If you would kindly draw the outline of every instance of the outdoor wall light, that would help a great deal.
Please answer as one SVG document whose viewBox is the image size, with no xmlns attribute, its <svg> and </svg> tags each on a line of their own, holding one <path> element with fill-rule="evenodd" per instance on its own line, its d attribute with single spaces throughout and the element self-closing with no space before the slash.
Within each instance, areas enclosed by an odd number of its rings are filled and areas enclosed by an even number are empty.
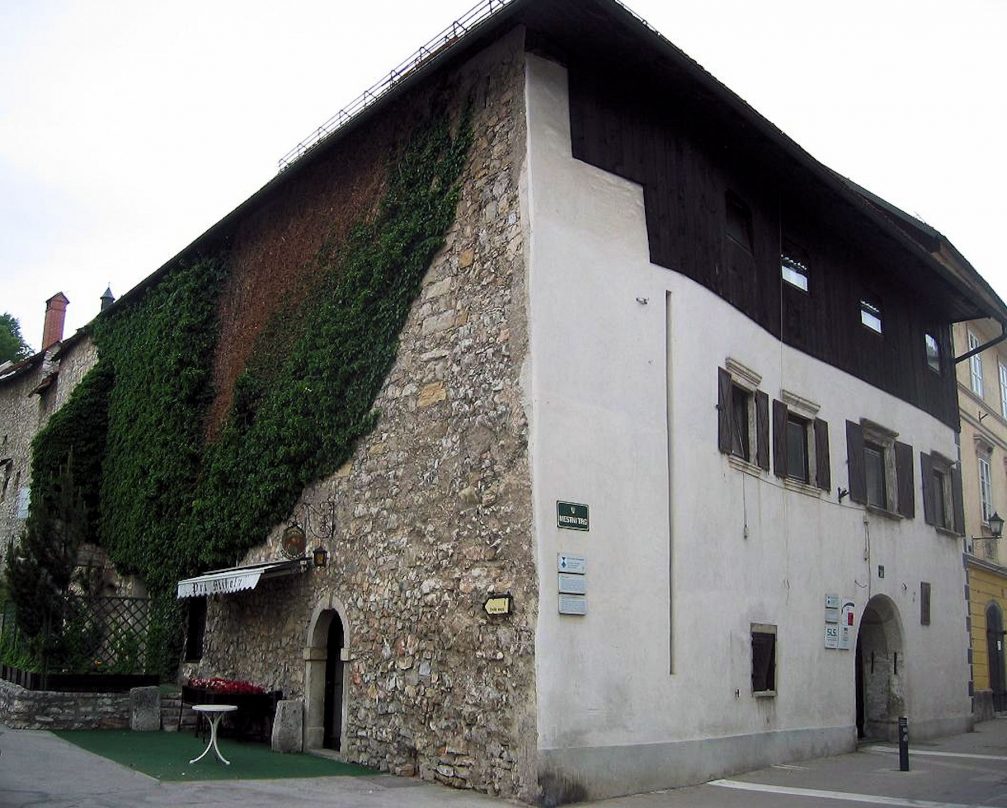
<svg viewBox="0 0 1007 808">
<path fill-rule="evenodd" d="M 991 535 L 987 536 L 971 537 L 970 541 L 973 545 L 975 541 L 993 541 L 1001 539 L 1004 525 L 1004 519 L 995 511 L 988 519 L 987 524 Z M 972 551 L 971 543 L 968 551 Z"/>
<path fill-rule="evenodd" d="M 991 538 L 997 539 L 1001 538 L 1004 525 L 1004 519 L 995 511 L 988 521 L 989 527 L 992 535 Z"/>
<path fill-rule="evenodd" d="M 327 566 L 328 556 L 328 552 L 324 546 L 320 545 L 313 550 L 312 554 L 314 566 L 317 568 L 324 568 Z"/>
</svg>

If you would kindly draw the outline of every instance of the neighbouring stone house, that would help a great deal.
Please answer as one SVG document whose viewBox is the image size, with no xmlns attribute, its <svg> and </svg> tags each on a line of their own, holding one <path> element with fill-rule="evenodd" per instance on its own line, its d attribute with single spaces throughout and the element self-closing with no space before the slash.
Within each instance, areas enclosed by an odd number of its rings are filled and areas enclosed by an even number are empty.
<svg viewBox="0 0 1007 808">
<path fill-rule="evenodd" d="M 96 360 L 93 352 L 83 334 L 76 334 L 64 341 L 63 336 L 66 308 L 70 301 L 60 292 L 47 300 L 42 339 L 42 350 L 21 361 L 0 366 L 0 486 L 0 551 L 4 557 L 20 536 L 29 511 L 31 482 L 31 441 Z"/>
<path fill-rule="evenodd" d="M 393 184 L 384 165 L 432 108 L 471 133 L 453 218 L 400 331 L 393 362 L 372 405 L 377 418 L 337 471 L 312 481 L 254 549 L 177 584 L 190 610 L 183 674 L 245 678 L 304 700 L 304 747 L 336 747 L 348 760 L 526 801 L 564 802 L 684 784 L 774 762 L 854 749 L 859 734 L 891 737 L 899 715 L 909 715 L 916 738 L 965 729 L 971 724 L 957 399 L 950 324 L 967 318 L 1007 318 L 1007 309 L 970 266 L 951 271 L 876 203 L 817 162 L 671 44 L 613 0 L 512 0 L 470 18 L 466 33 L 427 49 L 387 92 L 295 160 L 270 183 L 182 252 L 193 258 L 226 248 L 227 271 L 220 293 L 205 436 L 211 444 L 265 392 L 244 382 L 259 340 L 310 293 L 316 255 L 347 250 L 358 222 Z M 125 310 L 176 271 L 171 262 L 108 311 Z M 309 368 L 288 405 L 292 420 L 317 381 Z M 301 558 L 316 547 L 329 555 L 326 567 Z M 281 463 L 280 451 L 251 462 Z"/>
</svg>

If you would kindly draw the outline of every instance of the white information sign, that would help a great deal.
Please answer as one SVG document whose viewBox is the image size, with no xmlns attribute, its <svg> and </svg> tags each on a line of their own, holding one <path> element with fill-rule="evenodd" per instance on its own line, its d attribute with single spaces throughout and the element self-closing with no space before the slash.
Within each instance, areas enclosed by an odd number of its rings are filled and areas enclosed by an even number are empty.
<svg viewBox="0 0 1007 808">
<path fill-rule="evenodd" d="M 839 626 L 832 623 L 826 623 L 825 627 L 824 644 L 825 648 L 835 649 L 839 647 Z"/>
<path fill-rule="evenodd" d="M 559 594 L 559 613 L 566 615 L 586 615 L 587 609 L 587 603 L 586 596 L 573 594 Z"/>
<path fill-rule="evenodd" d="M 839 623 L 839 615 L 840 599 L 838 595 L 828 594 L 825 598 L 825 622 L 830 623 Z"/>
<path fill-rule="evenodd" d="M 846 599 L 842 605 L 841 616 L 839 624 L 839 639 L 838 648 L 848 651 L 851 647 L 853 629 L 855 622 L 855 605 L 853 601 Z"/>
<path fill-rule="evenodd" d="M 586 594 L 586 577 L 583 575 L 559 573 L 558 578 L 558 591 L 563 594 Z"/>
<path fill-rule="evenodd" d="M 586 572 L 586 558 L 583 556 L 570 555 L 561 553 L 557 555 L 557 571 L 561 573 L 584 575 Z"/>
</svg>

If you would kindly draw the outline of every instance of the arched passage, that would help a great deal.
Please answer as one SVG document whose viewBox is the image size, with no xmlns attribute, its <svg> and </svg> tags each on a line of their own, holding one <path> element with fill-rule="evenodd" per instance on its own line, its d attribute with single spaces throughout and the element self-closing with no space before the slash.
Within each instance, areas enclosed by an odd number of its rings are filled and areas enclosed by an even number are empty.
<svg viewBox="0 0 1007 808">
<path fill-rule="evenodd" d="M 904 687 L 905 658 L 900 617 L 896 605 L 887 596 L 879 595 L 872 598 L 865 607 L 858 632 L 856 650 L 856 718 L 858 737 L 896 739 L 898 717 L 905 714 Z"/>
<path fill-rule="evenodd" d="M 1004 711 L 1007 707 L 1007 682 L 1005 682 L 1004 631 L 1002 611 L 996 602 L 991 602 L 986 608 L 986 624 L 989 682 L 993 697 L 994 711 Z"/>
<path fill-rule="evenodd" d="M 338 609 L 319 607 L 313 616 L 307 639 L 307 646 L 305 650 L 305 714 L 304 743 L 305 749 L 329 748 L 339 751 L 345 728 L 346 707 L 343 670 L 345 661 L 348 657 L 348 635 L 345 624 Z"/>
</svg>

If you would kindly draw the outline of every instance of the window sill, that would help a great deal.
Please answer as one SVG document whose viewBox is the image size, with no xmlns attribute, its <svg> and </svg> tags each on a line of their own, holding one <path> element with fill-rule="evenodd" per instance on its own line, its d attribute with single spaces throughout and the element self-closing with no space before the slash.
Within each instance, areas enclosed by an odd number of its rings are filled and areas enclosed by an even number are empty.
<svg viewBox="0 0 1007 808">
<path fill-rule="evenodd" d="M 733 468 L 755 477 L 761 477 L 768 472 L 759 466 L 736 455 L 728 455 L 729 464 Z"/>
<path fill-rule="evenodd" d="M 896 512 L 874 506 L 869 504 L 865 506 L 868 513 L 884 517 L 894 521 L 900 521 L 904 519 L 904 517 Z"/>
<path fill-rule="evenodd" d="M 936 532 L 947 537 L 957 539 L 963 536 L 952 529 L 939 526 L 935 526 Z"/>
<path fill-rule="evenodd" d="M 811 497 L 820 498 L 824 492 L 820 489 L 808 483 L 792 478 L 786 478 L 783 480 L 785 489 L 797 492 Z"/>
<path fill-rule="evenodd" d="M 774 690 L 768 690 L 766 691 L 753 691 L 752 695 L 755 698 L 775 698 L 778 693 Z"/>
</svg>

